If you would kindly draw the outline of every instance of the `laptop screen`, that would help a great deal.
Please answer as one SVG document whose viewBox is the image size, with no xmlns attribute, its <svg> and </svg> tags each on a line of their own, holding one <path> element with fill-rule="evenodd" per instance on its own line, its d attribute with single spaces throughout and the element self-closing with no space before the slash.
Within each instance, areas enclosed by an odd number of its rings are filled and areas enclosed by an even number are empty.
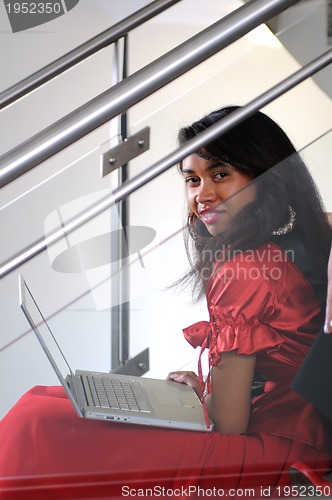
<svg viewBox="0 0 332 500">
<path fill-rule="evenodd" d="M 31 327 L 35 333 L 45 352 L 62 385 L 67 386 L 65 379 L 68 374 L 73 375 L 73 373 L 62 351 L 51 330 L 49 325 L 38 306 L 32 294 L 23 277 L 20 274 L 19 279 L 19 294 L 20 306 L 24 313 Z"/>
</svg>

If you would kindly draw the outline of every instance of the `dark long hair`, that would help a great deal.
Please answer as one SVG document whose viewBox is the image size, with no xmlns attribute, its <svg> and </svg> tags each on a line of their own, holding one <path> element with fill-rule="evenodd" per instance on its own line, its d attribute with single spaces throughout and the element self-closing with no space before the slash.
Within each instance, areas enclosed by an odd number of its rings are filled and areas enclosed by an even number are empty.
<svg viewBox="0 0 332 500">
<path fill-rule="evenodd" d="M 326 282 L 326 269 L 331 241 L 331 230 L 324 212 L 321 198 L 310 174 L 299 154 L 284 131 L 270 118 L 259 111 L 196 153 L 206 159 L 223 162 L 252 177 L 257 193 L 255 200 L 238 213 L 234 219 L 231 227 L 216 236 L 211 236 L 200 219 L 194 219 L 185 232 L 185 242 L 191 269 L 179 282 L 192 285 L 194 299 L 200 298 L 204 293 L 216 261 L 221 262 L 225 261 L 232 251 L 252 249 L 268 241 L 274 241 L 284 249 L 292 248 L 297 251 L 298 259 L 297 263 L 312 281 L 319 282 L 324 289 Z M 180 146 L 238 108 L 238 106 L 229 106 L 213 112 L 179 131 L 178 140 Z M 296 211 L 296 219 L 294 228 L 289 235 L 273 236 L 273 232 L 284 226 L 290 220 L 290 210 Z M 227 253 L 220 259 L 220 251 L 227 249 Z"/>
</svg>

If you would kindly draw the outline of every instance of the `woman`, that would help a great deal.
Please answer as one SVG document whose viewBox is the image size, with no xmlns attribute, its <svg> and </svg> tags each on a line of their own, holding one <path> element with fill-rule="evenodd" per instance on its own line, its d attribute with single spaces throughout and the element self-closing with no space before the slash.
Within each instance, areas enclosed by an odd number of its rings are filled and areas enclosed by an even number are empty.
<svg viewBox="0 0 332 500">
<path fill-rule="evenodd" d="M 263 113 L 256 114 L 212 143 L 183 160 L 180 169 L 185 182 L 189 212 L 187 245 L 192 268 L 180 283 L 191 283 L 196 299 L 206 295 L 211 319 L 186 328 L 183 333 L 192 345 L 209 349 L 210 374 L 204 387 L 200 366 L 198 376 L 190 372 L 171 372 L 169 378 L 192 386 L 201 397 L 205 410 L 214 422 L 215 432 L 209 433 L 156 429 L 81 420 L 77 418 L 60 388 L 35 388 L 22 398 L 0 424 L 0 477 L 23 476 L 32 481 L 34 476 L 40 492 L 50 482 L 56 486 L 47 494 L 70 497 L 76 486 L 78 498 L 87 497 L 92 483 L 94 499 L 101 493 L 109 497 L 138 496 L 161 496 L 159 486 L 168 496 L 195 497 L 228 494 L 235 497 L 249 495 L 259 497 L 288 495 L 283 489 L 290 482 L 288 471 L 293 461 L 304 460 L 313 467 L 325 469 L 329 466 L 328 445 L 329 437 L 323 419 L 311 405 L 290 389 L 290 383 L 309 349 L 322 321 L 324 297 L 326 290 L 326 270 L 331 233 L 310 175 L 284 132 Z M 236 109 L 229 107 L 213 113 L 179 132 L 180 145 Z M 258 376 L 264 385 L 264 393 L 252 398 L 251 389 Z M 14 447 L 18 452 L 10 455 L 6 452 Z"/>
<path fill-rule="evenodd" d="M 209 399 L 210 413 L 220 433 L 242 433 L 251 429 L 254 421 L 253 414 L 249 426 L 250 404 L 249 385 L 245 381 L 252 380 L 254 371 L 259 365 L 253 346 L 242 360 L 238 353 L 245 352 L 243 339 L 234 337 L 234 330 L 230 333 L 229 346 L 223 337 L 227 336 L 226 330 L 236 320 L 235 316 L 249 315 L 250 320 L 260 319 L 258 313 L 262 304 L 251 280 L 227 280 L 226 274 L 230 265 L 234 271 L 234 262 L 239 261 L 239 256 L 227 262 L 227 256 L 240 250 L 243 251 L 241 264 L 245 263 L 245 250 L 256 248 L 258 260 L 263 260 L 260 254 L 266 250 L 266 242 L 273 242 L 281 248 L 293 251 L 294 262 L 310 281 L 320 305 L 321 312 L 326 288 L 326 262 L 330 232 L 327 221 L 319 205 L 315 189 L 306 169 L 289 140 L 276 124 L 260 113 L 203 150 L 185 159 L 180 167 L 187 186 L 191 222 L 190 230 L 194 240 L 197 260 L 193 263 L 192 271 L 188 274 L 200 291 L 206 290 L 211 317 L 218 315 L 223 335 L 210 332 L 210 359 L 213 357 L 214 368 L 211 375 L 213 392 Z M 180 132 L 180 144 L 197 134 L 216 121 L 236 109 L 232 107 L 214 113 Z M 289 310 L 278 299 L 284 322 L 293 321 L 297 329 L 301 328 L 301 312 L 303 313 L 300 302 L 295 306 L 295 317 L 287 317 Z M 170 376 L 176 380 L 192 385 L 199 394 L 202 386 L 198 377 L 190 373 L 176 373 Z M 266 337 L 272 332 L 258 335 L 258 352 L 266 349 L 269 342 Z M 193 334 L 188 330 L 185 333 L 195 344 L 195 336 L 205 338 L 197 325 Z M 264 323 L 279 329 L 274 325 L 275 311 Z M 249 189 L 243 189 L 253 179 L 268 171 L 268 175 L 259 178 L 259 182 L 251 182 Z M 256 283 L 257 289 L 265 285 L 265 301 L 269 292 L 265 282 Z M 251 298 L 250 311 L 245 311 L 243 304 Z M 271 288 L 273 281 L 271 279 L 273 269 L 270 267 L 270 276 L 261 276 L 270 281 Z M 280 339 L 271 339 L 281 352 Z M 245 317 L 244 336 L 247 335 L 248 316 Z M 289 222 L 278 230 L 274 229 L 287 220 L 287 210 Z M 312 331 L 317 334 L 322 316 Z M 221 360 L 219 349 L 222 344 L 224 352 Z M 241 188 L 241 195 L 233 196 Z M 280 163 L 273 171 L 269 170 L 273 166 Z M 217 261 L 225 262 L 223 265 L 216 265 Z M 281 162 L 292 155 L 283 165 Z M 270 418 L 268 427 L 273 427 Z M 205 279 L 207 267 L 210 271 Z M 210 278 L 213 267 L 214 278 Z M 215 346 L 211 349 L 213 339 Z M 301 348 L 307 350 L 302 343 Z"/>
</svg>

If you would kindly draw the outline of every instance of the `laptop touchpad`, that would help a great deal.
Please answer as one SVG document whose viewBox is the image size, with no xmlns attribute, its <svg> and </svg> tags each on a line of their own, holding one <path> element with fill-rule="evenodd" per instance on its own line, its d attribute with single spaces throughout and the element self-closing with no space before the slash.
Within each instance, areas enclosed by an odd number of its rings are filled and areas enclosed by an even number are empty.
<svg viewBox="0 0 332 500">
<path fill-rule="evenodd" d="M 178 395 L 167 392 L 156 392 L 155 395 L 157 402 L 163 404 L 177 406 L 182 406 L 181 402 Z"/>
<path fill-rule="evenodd" d="M 186 407 L 194 407 L 193 403 L 192 394 L 173 394 L 166 392 L 164 393 L 159 393 L 155 394 L 158 403 L 163 404 L 175 406 Z"/>
</svg>

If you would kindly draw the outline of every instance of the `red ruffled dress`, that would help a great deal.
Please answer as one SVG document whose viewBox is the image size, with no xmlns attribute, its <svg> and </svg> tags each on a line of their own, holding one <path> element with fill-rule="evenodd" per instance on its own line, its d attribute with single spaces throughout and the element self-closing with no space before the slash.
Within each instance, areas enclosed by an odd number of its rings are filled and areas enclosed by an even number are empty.
<svg viewBox="0 0 332 500">
<path fill-rule="evenodd" d="M 245 435 L 227 435 L 163 429 L 79 419 L 61 387 L 36 387 L 24 395 L 0 423 L 0 498 L 26 499 L 75 498 L 107 498 L 175 496 L 181 498 L 225 495 L 258 498 L 290 496 L 286 486 L 290 484 L 288 470 L 293 461 L 304 460 L 316 469 L 326 470 L 329 465 L 329 430 L 324 420 L 313 407 L 290 388 L 290 384 L 320 327 L 320 308 L 311 286 L 291 260 L 286 260 L 281 249 L 273 243 L 267 243 L 258 249 L 239 254 L 222 266 L 214 275 L 207 292 L 207 298 L 210 320 L 197 323 L 184 330 L 185 336 L 193 346 L 208 347 L 211 366 L 216 365 L 224 352 L 235 350 L 243 354 L 256 353 L 256 368 L 265 380 L 264 393 L 253 400 L 249 427 Z"/>
</svg>

